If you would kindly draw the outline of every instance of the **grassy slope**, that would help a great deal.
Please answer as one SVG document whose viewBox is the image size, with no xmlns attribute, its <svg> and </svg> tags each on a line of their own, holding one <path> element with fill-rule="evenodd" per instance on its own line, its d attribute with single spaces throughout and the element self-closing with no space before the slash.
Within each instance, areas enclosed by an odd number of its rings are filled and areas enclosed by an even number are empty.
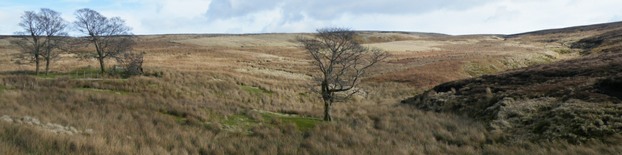
<svg viewBox="0 0 622 155">
<path fill-rule="evenodd" d="M 620 147 L 605 146 L 598 142 L 576 145 L 560 142 L 538 144 L 527 141 L 508 143 L 504 135 L 487 131 L 484 124 L 456 115 L 424 112 L 412 107 L 398 104 L 401 99 L 443 82 L 561 59 L 565 57 L 544 46 L 559 46 L 555 43 L 528 42 L 524 40 L 507 40 L 494 36 L 456 36 L 365 32 L 360 39 L 366 43 L 382 47 L 397 44 L 400 48 L 387 48 L 394 57 L 375 69 L 378 74 L 366 80 L 361 87 L 370 95 L 345 103 L 337 104 L 334 110 L 337 121 L 332 123 L 319 122 L 322 107 L 317 95 L 308 89 L 313 73 L 305 53 L 291 45 L 291 34 L 269 35 L 251 35 L 237 42 L 235 38 L 246 36 L 191 35 L 140 36 L 136 49 L 147 52 L 145 70 L 152 76 L 136 77 L 125 79 L 88 77 L 79 73 L 89 66 L 96 66 L 96 62 L 91 60 L 78 61 L 69 55 L 58 60 L 53 66 L 54 76 L 19 75 L 17 71 L 32 70 L 32 64 L 15 64 L 15 47 L 3 45 L 0 49 L 1 72 L 0 114 L 18 120 L 28 116 L 38 118 L 43 124 L 50 123 L 73 127 L 83 132 L 70 135 L 53 133 L 41 126 L 0 121 L 0 150 L 5 154 L 179 154 L 224 154 L 258 152 L 273 154 L 431 154 L 527 153 L 536 152 L 543 154 L 577 152 L 585 153 L 619 151 Z M 421 43 L 430 43 L 430 48 L 418 48 Z M 267 38 L 271 42 L 253 42 Z M 208 44 L 205 40 L 215 41 Z"/>
</svg>

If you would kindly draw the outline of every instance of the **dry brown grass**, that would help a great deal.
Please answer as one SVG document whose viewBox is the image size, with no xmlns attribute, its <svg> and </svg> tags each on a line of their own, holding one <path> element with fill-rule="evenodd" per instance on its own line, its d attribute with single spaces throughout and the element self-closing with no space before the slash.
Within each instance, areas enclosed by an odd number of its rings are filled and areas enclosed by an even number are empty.
<svg viewBox="0 0 622 155">
<path fill-rule="evenodd" d="M 603 153 L 619 151 L 618 147 L 604 147 L 600 143 L 577 145 L 552 142 L 542 145 L 526 142 L 522 146 L 503 143 L 504 136 L 489 132 L 481 123 L 455 115 L 424 112 L 409 106 L 397 105 L 400 100 L 418 93 L 424 89 L 443 82 L 470 77 L 463 67 L 471 62 L 478 62 L 482 65 L 497 64 L 479 60 L 486 59 L 503 60 L 507 58 L 524 59 L 523 55 L 546 55 L 551 50 L 527 45 L 516 46 L 517 42 L 498 44 L 504 41 L 489 36 L 447 37 L 397 33 L 366 34 L 367 43 L 378 43 L 393 55 L 389 61 L 374 69 L 376 73 L 364 81 L 360 88 L 369 95 L 335 105 L 334 114 L 337 121 L 332 123 L 318 122 L 308 130 L 286 120 L 266 119 L 260 111 L 266 111 L 297 114 L 295 119 L 320 118 L 322 109 L 318 95 L 308 88 L 312 83 L 313 67 L 309 64 L 306 53 L 297 48 L 290 40 L 299 34 L 281 34 L 238 36 L 184 35 L 140 36 L 136 50 L 146 52 L 144 66 L 148 76 L 121 79 L 110 77 L 101 79 L 86 78 L 71 75 L 77 68 L 95 66 L 95 61 L 84 61 L 67 56 L 52 64 L 55 76 L 48 77 L 16 74 L 33 69 L 31 64 L 18 65 L 10 59 L 17 51 L 12 47 L 0 44 L 0 114 L 15 117 L 31 116 L 42 121 L 76 127 L 81 130 L 92 129 L 94 134 L 61 135 L 23 125 L 0 121 L 0 154 L 246 154 L 250 153 L 267 154 L 480 154 L 484 153 L 501 154 L 509 152 L 525 153 L 531 150 L 543 154 L 562 154 L 580 151 Z M 431 48 L 407 51 L 401 49 L 417 49 L 421 43 Z M 404 45 L 396 50 L 393 44 Z"/>
</svg>

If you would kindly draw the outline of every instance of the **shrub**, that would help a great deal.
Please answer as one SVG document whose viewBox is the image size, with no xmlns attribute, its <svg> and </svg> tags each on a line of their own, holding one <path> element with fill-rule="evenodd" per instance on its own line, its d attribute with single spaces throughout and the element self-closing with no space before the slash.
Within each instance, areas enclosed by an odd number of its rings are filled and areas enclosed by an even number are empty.
<svg viewBox="0 0 622 155">
<path fill-rule="evenodd" d="M 144 52 L 139 53 L 135 52 L 126 52 L 122 54 L 121 54 L 116 57 L 117 62 L 121 65 L 123 72 L 125 76 L 130 76 L 139 75 L 143 74 L 143 70 L 142 66 L 143 64 Z"/>
</svg>

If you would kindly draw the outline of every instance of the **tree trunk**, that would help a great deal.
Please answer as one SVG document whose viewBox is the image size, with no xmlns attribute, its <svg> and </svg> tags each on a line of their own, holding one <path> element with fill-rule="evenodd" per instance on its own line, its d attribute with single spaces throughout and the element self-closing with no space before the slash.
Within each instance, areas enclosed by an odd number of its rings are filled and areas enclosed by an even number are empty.
<svg viewBox="0 0 622 155">
<path fill-rule="evenodd" d="M 105 70 L 104 59 L 103 58 L 98 58 L 100 65 L 100 70 L 103 76 L 104 72 L 105 74 Z"/>
<path fill-rule="evenodd" d="M 327 80 L 323 80 L 321 84 L 321 88 L 322 98 L 324 102 L 325 106 L 324 113 L 324 121 L 332 121 L 331 111 L 332 99 L 332 94 L 331 94 Z"/>
<path fill-rule="evenodd" d="M 97 58 L 100 64 L 100 69 L 102 76 L 105 72 L 104 58 L 105 58 L 103 49 L 101 49 L 101 48 L 98 41 L 95 36 L 91 34 L 91 38 L 92 37 L 94 38 L 93 42 L 96 48 L 97 54 Z"/>
<path fill-rule="evenodd" d="M 36 64 L 35 73 L 37 75 L 39 75 L 40 69 L 40 60 L 39 55 L 35 55 L 35 66 Z"/>
<path fill-rule="evenodd" d="M 45 57 L 43 57 L 46 62 L 45 63 L 45 75 L 47 76 L 49 72 L 49 69 L 51 57 L 51 50 L 49 48 L 51 47 L 46 47 L 46 52 L 44 56 Z M 47 46 L 49 46 L 49 39 L 46 43 Z"/>
<path fill-rule="evenodd" d="M 33 39 L 33 45 L 35 46 L 34 49 L 33 53 L 36 67 L 35 70 L 35 74 L 38 75 L 39 75 L 40 67 L 40 46 L 38 41 L 38 37 L 35 35 L 33 31 L 31 31 L 31 36 Z"/>
<path fill-rule="evenodd" d="M 331 104 L 332 104 L 330 100 L 324 100 L 325 107 L 324 112 L 324 121 L 332 121 L 331 110 Z"/>
<path fill-rule="evenodd" d="M 48 75 L 49 71 L 50 61 L 50 59 L 44 59 L 46 60 L 45 71 L 45 75 Z"/>
</svg>

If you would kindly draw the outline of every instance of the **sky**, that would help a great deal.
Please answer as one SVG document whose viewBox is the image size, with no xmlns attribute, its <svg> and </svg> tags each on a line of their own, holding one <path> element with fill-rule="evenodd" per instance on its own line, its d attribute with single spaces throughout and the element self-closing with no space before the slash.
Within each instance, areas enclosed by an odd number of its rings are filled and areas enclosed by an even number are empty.
<svg viewBox="0 0 622 155">
<path fill-rule="evenodd" d="M 75 20 L 74 11 L 83 8 L 89 8 L 99 12 L 106 17 L 119 17 L 124 19 L 134 34 L 177 34 L 200 33 L 283 33 L 314 32 L 317 28 L 332 27 L 341 27 L 356 30 L 403 31 L 416 32 L 432 32 L 456 35 L 469 34 L 512 34 L 538 30 L 609 22 L 622 21 L 622 0 L 0 0 L 0 35 L 10 35 L 22 30 L 18 25 L 23 11 L 35 11 L 41 8 L 47 8 L 60 12 L 63 18 L 70 23 Z"/>
</svg>

